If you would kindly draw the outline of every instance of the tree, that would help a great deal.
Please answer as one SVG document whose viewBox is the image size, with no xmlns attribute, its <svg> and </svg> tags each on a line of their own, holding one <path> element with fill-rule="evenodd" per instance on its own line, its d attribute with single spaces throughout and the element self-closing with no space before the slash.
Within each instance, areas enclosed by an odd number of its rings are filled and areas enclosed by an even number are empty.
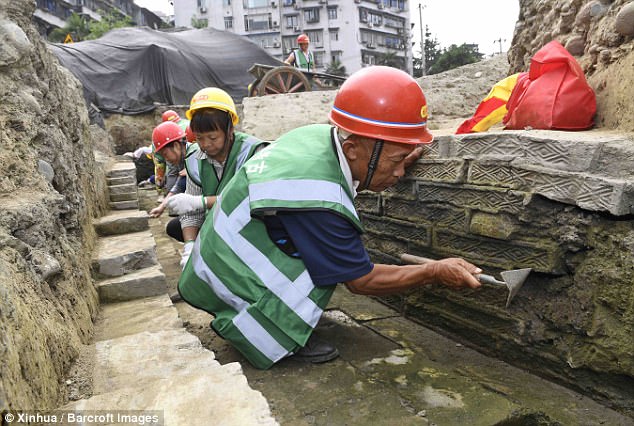
<svg viewBox="0 0 634 426">
<path fill-rule="evenodd" d="M 74 41 L 80 41 L 86 39 L 86 38 L 90 32 L 89 22 L 83 17 L 73 12 L 67 21 L 64 27 L 54 29 L 48 36 L 48 39 L 52 42 L 63 42 L 68 34 L 72 35 Z"/>
<path fill-rule="evenodd" d="M 403 69 L 403 59 L 398 56 L 396 52 L 391 51 L 383 54 L 377 55 L 376 61 L 376 65 L 380 65 L 387 66 L 399 69 Z"/>
<path fill-rule="evenodd" d="M 101 16 L 101 21 L 92 21 L 89 23 L 90 29 L 90 33 L 87 37 L 87 39 L 95 39 L 99 38 L 112 29 L 133 26 L 131 18 L 127 16 L 123 16 L 119 13 L 112 10 L 106 13 L 102 10 L 98 10 Z"/>
<path fill-rule="evenodd" d="M 438 58 L 429 70 L 429 74 L 435 74 L 468 64 L 480 61 L 484 55 L 478 52 L 478 45 L 472 44 L 463 44 L 460 47 L 453 44 L 448 48 L 443 50 L 442 54 Z"/>
<path fill-rule="evenodd" d="M 190 21 L 193 28 L 198 29 L 203 29 L 208 27 L 208 20 L 206 19 L 198 19 L 194 16 L 192 16 Z"/>
<path fill-rule="evenodd" d="M 433 37 L 427 25 L 425 29 L 424 56 L 425 54 L 425 74 L 429 74 L 429 69 L 435 64 L 441 52 L 437 38 Z M 422 65 L 423 67 L 422 57 L 413 57 L 413 69 L 414 77 L 421 77 L 423 74 Z"/>
<path fill-rule="evenodd" d="M 338 60 L 334 59 L 331 63 L 327 65 L 325 72 L 328 74 L 337 75 L 337 76 L 346 77 L 347 75 L 346 69 L 344 65 Z M 324 84 L 328 86 L 336 86 L 341 83 L 332 79 L 323 79 Z"/>
</svg>

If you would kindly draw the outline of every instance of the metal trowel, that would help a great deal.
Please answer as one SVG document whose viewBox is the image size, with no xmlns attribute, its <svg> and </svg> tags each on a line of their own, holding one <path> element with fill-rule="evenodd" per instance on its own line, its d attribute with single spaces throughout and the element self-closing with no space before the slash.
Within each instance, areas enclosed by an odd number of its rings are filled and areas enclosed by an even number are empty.
<svg viewBox="0 0 634 426">
<path fill-rule="evenodd" d="M 506 287 L 509 291 L 506 304 L 507 309 L 512 300 L 524 283 L 532 269 L 530 268 L 505 271 L 499 273 L 504 281 L 500 281 L 490 275 L 482 274 L 476 275 L 476 278 L 482 283 L 502 287 Z M 434 261 L 434 260 L 405 253 L 404 253 L 399 257 L 403 263 L 412 264 L 426 264 Z"/>
</svg>

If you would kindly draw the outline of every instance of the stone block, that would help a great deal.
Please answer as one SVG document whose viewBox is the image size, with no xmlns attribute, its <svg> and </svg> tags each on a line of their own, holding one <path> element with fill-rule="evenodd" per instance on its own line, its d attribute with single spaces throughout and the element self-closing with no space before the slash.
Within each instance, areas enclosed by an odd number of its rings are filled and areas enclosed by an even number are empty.
<svg viewBox="0 0 634 426">
<path fill-rule="evenodd" d="M 122 211 L 112 212 L 109 214 L 100 218 L 93 220 L 93 225 L 97 233 L 102 236 L 115 235 L 123 234 L 142 231 L 149 229 L 149 217 L 147 212 L 137 210 L 135 211 Z"/>
<path fill-rule="evenodd" d="M 414 242 L 421 245 L 429 245 L 431 233 L 430 227 L 401 220 L 374 216 L 367 214 L 361 214 L 362 223 L 366 231 L 371 234 L 395 239 L 406 242 Z"/>
<path fill-rule="evenodd" d="M 99 316 L 95 323 L 95 341 L 108 340 L 144 332 L 154 332 L 182 328 L 183 324 L 176 309 L 166 292 L 161 295 L 122 302 L 110 303 L 101 305 Z"/>
<path fill-rule="evenodd" d="M 435 182 L 461 183 L 465 181 L 466 171 L 466 163 L 464 160 L 450 159 L 421 159 L 407 171 L 407 176 L 419 180 Z"/>
<path fill-rule="evenodd" d="M 138 209 L 139 205 L 138 200 L 129 200 L 127 201 L 122 201 L 110 202 L 109 205 L 112 210 L 123 210 Z"/>
<path fill-rule="evenodd" d="M 604 144 L 595 161 L 589 171 L 590 173 L 608 177 L 624 179 L 630 179 L 634 178 L 634 140 L 624 138 L 619 140 L 609 141 Z"/>
<path fill-rule="evenodd" d="M 373 250 L 398 258 L 401 253 L 407 252 L 408 248 L 408 244 L 405 242 L 393 239 L 389 237 L 380 236 L 368 234 L 364 234 L 363 238 L 366 249 Z"/>
<path fill-rule="evenodd" d="M 407 199 L 414 200 L 416 199 L 416 180 L 406 177 L 405 177 L 396 184 L 388 188 L 380 194 L 392 195 L 396 194 Z"/>
<path fill-rule="evenodd" d="M 168 292 L 166 278 L 161 268 L 157 265 L 139 270 L 125 275 L 96 282 L 96 284 L 101 303 L 108 303 L 132 300 L 164 294 Z"/>
<path fill-rule="evenodd" d="M 121 177 L 107 178 L 107 184 L 110 186 L 119 185 L 132 184 L 136 185 L 136 177 L 130 176 L 125 176 Z"/>
<path fill-rule="evenodd" d="M 120 276 L 141 269 L 158 264 L 155 242 L 151 232 L 143 231 L 134 233 L 115 236 L 101 237 L 98 242 L 95 256 L 92 261 L 92 267 L 93 273 L 97 278 L 104 277 L 113 277 Z"/>
<path fill-rule="evenodd" d="M 135 201 L 138 200 L 138 194 L 135 190 L 135 192 L 125 193 L 114 193 L 116 194 L 111 193 L 110 196 L 110 202 L 114 202 Z"/>
<path fill-rule="evenodd" d="M 468 170 L 466 182 L 469 184 L 509 188 L 516 189 L 522 189 L 526 187 L 526 182 L 522 181 L 522 176 L 518 173 L 518 169 L 514 168 L 510 166 L 510 161 L 492 160 L 481 159 L 483 160 L 475 160 L 470 163 Z"/>
<path fill-rule="evenodd" d="M 552 241 L 545 241 L 540 245 L 516 240 L 509 242 L 453 232 L 448 230 L 435 230 L 434 247 L 444 253 L 465 257 L 476 263 L 487 265 L 502 269 L 531 268 L 536 271 L 560 275 L 564 273 L 563 262 L 563 255 L 559 250 L 557 244 Z"/>
<path fill-rule="evenodd" d="M 464 209 L 455 208 L 445 203 L 428 203 L 403 199 L 397 196 L 383 198 L 383 212 L 385 216 L 397 219 L 402 219 L 417 224 L 430 225 L 451 228 L 456 228 L 460 230 L 464 230 L 466 226 L 466 214 Z"/>
<path fill-rule="evenodd" d="M 111 178 L 131 177 L 136 179 L 136 168 L 133 162 L 116 162 L 108 172 L 107 170 L 106 177 Z"/>
<path fill-rule="evenodd" d="M 510 240 L 513 235 L 519 230 L 521 225 L 514 220 L 511 216 L 496 214 L 496 215 L 480 212 L 475 212 L 471 217 L 469 227 L 470 233 L 477 235 L 505 240 Z"/>
<path fill-rule="evenodd" d="M 116 194 L 121 194 L 136 193 L 137 189 L 137 188 L 136 184 L 119 184 L 117 185 L 110 185 L 109 188 L 109 192 L 111 195 Z"/>
<path fill-rule="evenodd" d="M 483 211 L 491 213 L 506 212 L 514 214 L 519 213 L 522 209 L 526 200 L 529 195 L 522 192 L 490 187 L 466 185 L 431 184 L 418 182 L 418 197 L 420 202 L 427 203 L 446 203 L 457 207 L 466 208 Z"/>
<path fill-rule="evenodd" d="M 519 132 L 509 131 L 503 132 L 493 132 L 466 134 L 453 137 L 445 142 L 446 147 L 444 153 L 449 157 L 457 157 L 465 159 L 481 159 L 492 158 L 500 160 L 510 160 L 514 158 L 525 156 L 525 148 L 519 137 Z"/>
</svg>

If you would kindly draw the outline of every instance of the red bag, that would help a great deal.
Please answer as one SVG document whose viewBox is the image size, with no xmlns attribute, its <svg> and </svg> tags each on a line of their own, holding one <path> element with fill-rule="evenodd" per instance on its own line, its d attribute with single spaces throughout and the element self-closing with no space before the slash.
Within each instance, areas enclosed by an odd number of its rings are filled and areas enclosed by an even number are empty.
<svg viewBox="0 0 634 426">
<path fill-rule="evenodd" d="M 529 73 L 521 76 L 518 80 L 507 103 L 508 112 L 503 120 L 506 129 L 523 129 L 528 128 L 539 129 L 582 130 L 591 128 L 593 124 L 593 117 L 596 111 L 596 101 L 594 92 L 587 82 L 583 71 L 572 55 L 557 41 L 552 41 L 539 50 L 532 58 Z"/>
</svg>

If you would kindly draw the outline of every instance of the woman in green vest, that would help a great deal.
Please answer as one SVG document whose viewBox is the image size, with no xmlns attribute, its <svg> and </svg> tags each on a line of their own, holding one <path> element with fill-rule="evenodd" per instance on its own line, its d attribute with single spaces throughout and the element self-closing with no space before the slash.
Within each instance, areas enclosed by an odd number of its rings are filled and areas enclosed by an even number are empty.
<svg viewBox="0 0 634 426">
<path fill-rule="evenodd" d="M 235 347 L 257 368 L 268 368 L 289 355 L 315 363 L 330 361 L 338 356 L 337 348 L 314 337 L 313 332 L 337 284 L 344 283 L 350 291 L 360 294 L 388 295 L 431 284 L 441 284 L 453 288 L 481 286 L 473 274 L 481 273 L 480 269 L 462 259 L 446 259 L 423 265 L 400 265 L 372 264 L 361 240 L 362 226 L 352 201 L 359 190 L 383 191 L 405 175 L 405 168 L 419 158 L 422 150 L 418 145 L 431 142 L 432 138 L 426 127 L 427 109 L 424 95 L 416 80 L 402 71 L 388 67 L 369 67 L 355 73 L 341 86 L 329 116 L 334 126 L 319 124 L 302 127 L 284 135 L 248 160 L 221 193 L 198 237 L 178 285 L 182 298 L 190 304 L 213 314 L 212 329 Z"/>
<path fill-rule="evenodd" d="M 229 94 L 218 88 L 204 88 L 197 92 L 191 100 L 190 107 L 185 116 L 191 121 L 189 127 L 197 143 L 191 144 L 187 150 L 185 165 L 187 173 L 186 193 L 171 197 L 167 202 L 169 208 L 179 216 L 184 245 L 182 254 L 181 265 L 185 265 L 201 226 L 205 219 L 205 213 L 216 203 L 216 196 L 226 185 L 244 163 L 248 159 L 260 148 L 264 147 L 267 143 L 247 134 L 233 131 L 239 120 L 235 105 Z"/>
</svg>

